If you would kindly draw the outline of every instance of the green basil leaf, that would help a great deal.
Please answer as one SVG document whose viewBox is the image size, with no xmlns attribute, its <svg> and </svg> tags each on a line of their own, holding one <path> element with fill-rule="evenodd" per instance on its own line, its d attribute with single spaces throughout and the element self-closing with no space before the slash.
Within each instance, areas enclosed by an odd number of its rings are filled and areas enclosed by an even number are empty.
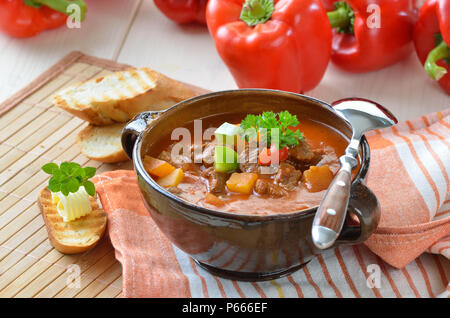
<svg viewBox="0 0 450 318">
<path fill-rule="evenodd" d="M 69 162 L 63 162 L 62 164 L 61 162 L 60 168 L 61 172 L 66 175 L 70 175 L 71 170 L 71 166 Z"/>
<path fill-rule="evenodd" d="M 62 185 L 61 183 L 61 188 L 60 190 L 63 194 L 64 196 L 68 196 L 70 192 L 67 183 L 63 183 Z"/>
<path fill-rule="evenodd" d="M 51 192 L 59 192 L 61 188 L 61 183 L 56 179 L 58 178 L 53 177 L 51 178 L 50 178 L 48 187 Z"/>
<path fill-rule="evenodd" d="M 83 184 L 84 187 L 86 191 L 90 196 L 94 196 L 96 192 L 95 191 L 95 185 L 90 181 L 85 181 Z"/>
<path fill-rule="evenodd" d="M 86 177 L 86 174 L 84 169 L 80 167 L 78 167 L 74 169 L 71 174 L 72 177 L 76 177 L 82 179 Z"/>
<path fill-rule="evenodd" d="M 73 162 L 69 162 L 69 168 L 70 174 L 71 174 L 77 170 L 77 169 L 81 168 L 80 164 Z"/>
<path fill-rule="evenodd" d="M 53 163 L 48 163 L 43 166 L 42 165 L 42 170 L 48 174 L 53 174 L 55 170 L 56 171 L 59 171 L 59 168 L 57 164 Z"/>
<path fill-rule="evenodd" d="M 59 178 L 61 184 L 66 184 L 70 181 L 70 177 L 63 175 Z"/>
<path fill-rule="evenodd" d="M 96 168 L 92 167 L 85 167 L 84 170 L 85 171 L 85 175 L 88 179 L 93 177 L 94 176 L 96 172 Z"/>
<path fill-rule="evenodd" d="M 67 177 L 59 170 L 55 171 L 54 172 L 53 177 L 60 182 L 61 182 Z"/>
<path fill-rule="evenodd" d="M 66 185 L 67 185 L 68 190 L 72 193 L 74 193 L 78 191 L 80 186 L 80 182 L 75 178 L 73 178 L 69 180 Z"/>
</svg>

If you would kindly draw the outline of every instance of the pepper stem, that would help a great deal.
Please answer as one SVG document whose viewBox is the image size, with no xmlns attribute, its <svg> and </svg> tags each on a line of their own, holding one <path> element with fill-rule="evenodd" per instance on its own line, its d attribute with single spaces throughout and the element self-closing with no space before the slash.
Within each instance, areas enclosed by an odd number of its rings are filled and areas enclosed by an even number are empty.
<svg viewBox="0 0 450 318">
<path fill-rule="evenodd" d="M 245 22 L 250 26 L 254 26 L 261 23 L 268 21 L 271 17 L 274 10 L 274 0 L 246 0 L 243 5 L 240 17 L 241 20 Z"/>
<path fill-rule="evenodd" d="M 340 1 L 334 3 L 335 10 L 333 11 L 327 12 L 328 17 L 332 28 L 337 28 L 337 31 L 343 33 L 353 33 L 354 13 L 351 7 L 344 1 Z"/>
<path fill-rule="evenodd" d="M 443 67 L 436 64 L 437 61 L 450 58 L 450 49 L 447 44 L 442 40 L 434 49 L 430 51 L 424 65 L 425 70 L 432 79 L 436 80 L 440 80 L 447 72 L 446 68 Z"/>
<path fill-rule="evenodd" d="M 71 1 L 67 0 L 25 0 L 25 4 L 32 7 L 39 8 L 43 5 L 51 8 L 54 10 L 68 15 L 70 12 L 67 11 L 69 5 L 73 4 L 77 5 L 80 9 L 80 21 L 83 21 L 85 18 L 87 7 L 84 1 L 85 0 L 75 0 Z"/>
</svg>

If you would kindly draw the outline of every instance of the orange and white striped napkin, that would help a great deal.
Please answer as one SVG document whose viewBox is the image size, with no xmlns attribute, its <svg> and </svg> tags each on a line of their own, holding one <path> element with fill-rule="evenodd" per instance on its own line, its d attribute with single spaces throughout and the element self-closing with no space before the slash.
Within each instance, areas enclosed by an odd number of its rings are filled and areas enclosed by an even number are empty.
<svg viewBox="0 0 450 318">
<path fill-rule="evenodd" d="M 371 164 L 367 183 L 376 194 L 381 204 L 381 219 L 379 227 L 364 245 L 337 247 L 317 256 L 302 269 L 286 277 L 266 282 L 238 282 L 215 277 L 199 267 L 184 253 L 171 243 L 159 230 L 144 207 L 133 171 L 112 171 L 96 176 L 94 180 L 102 203 L 108 215 L 109 235 L 118 259 L 123 267 L 123 294 L 127 297 L 438 297 L 450 297 L 450 202 L 449 198 L 450 152 L 450 109 L 397 125 L 391 128 L 372 132 L 367 135 L 371 148 Z"/>
</svg>

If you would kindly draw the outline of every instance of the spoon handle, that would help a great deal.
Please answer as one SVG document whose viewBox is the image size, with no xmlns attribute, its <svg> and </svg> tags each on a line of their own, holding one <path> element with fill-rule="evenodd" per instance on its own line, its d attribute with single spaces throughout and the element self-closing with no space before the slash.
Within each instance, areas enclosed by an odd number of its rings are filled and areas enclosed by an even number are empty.
<svg viewBox="0 0 450 318">
<path fill-rule="evenodd" d="M 357 164 L 357 159 L 347 153 L 345 156 L 340 157 L 341 167 L 328 189 L 315 215 L 312 227 L 312 237 L 314 245 L 320 249 L 325 249 L 333 245 L 341 232 L 345 219 L 350 196 L 351 178 L 351 171 Z"/>
</svg>

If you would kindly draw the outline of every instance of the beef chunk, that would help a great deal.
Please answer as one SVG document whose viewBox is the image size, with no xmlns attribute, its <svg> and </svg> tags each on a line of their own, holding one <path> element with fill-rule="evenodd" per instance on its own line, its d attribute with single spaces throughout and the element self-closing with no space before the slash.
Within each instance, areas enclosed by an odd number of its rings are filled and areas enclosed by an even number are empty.
<svg viewBox="0 0 450 318">
<path fill-rule="evenodd" d="M 225 188 L 225 186 L 228 176 L 226 173 L 216 172 L 214 169 L 214 167 L 210 167 L 202 172 L 202 176 L 208 179 L 208 191 L 211 193 L 219 193 L 224 192 Z"/>
<path fill-rule="evenodd" d="M 216 145 L 215 143 L 206 143 L 208 144 L 204 144 L 202 155 L 202 160 L 204 165 L 208 167 L 213 165 L 214 163 L 214 152 Z"/>
<path fill-rule="evenodd" d="M 274 197 L 281 197 L 287 195 L 288 192 L 294 190 L 298 183 L 302 175 L 301 171 L 297 170 L 294 166 L 290 164 L 285 162 L 281 162 L 273 179 L 258 179 L 255 184 L 255 192 L 259 194 L 268 194 Z"/>
<path fill-rule="evenodd" d="M 315 165 L 322 159 L 322 154 L 318 152 L 311 150 L 309 144 L 303 139 L 297 146 L 288 150 L 289 156 L 287 162 L 291 163 L 298 169 L 302 171 L 308 170 L 310 166 Z"/>
<path fill-rule="evenodd" d="M 199 164 L 203 163 L 206 167 L 209 167 L 213 165 L 214 161 L 214 152 L 216 144 L 212 142 L 210 143 L 205 143 L 201 145 L 195 145 L 195 144 L 191 146 L 192 157 L 194 162 Z"/>
<path fill-rule="evenodd" d="M 278 185 L 273 183 L 272 180 L 268 179 L 258 179 L 255 184 L 254 188 L 255 192 L 261 195 L 268 194 L 274 197 L 281 197 L 287 195 L 287 193 L 283 188 Z"/>
<path fill-rule="evenodd" d="M 288 163 L 282 162 L 280 165 L 278 170 L 275 176 L 275 180 L 277 184 L 283 188 L 288 191 L 292 191 L 297 185 L 302 175 L 301 171 L 297 170 L 294 166 Z"/>
<path fill-rule="evenodd" d="M 166 161 L 172 165 L 178 168 L 182 167 L 183 164 L 192 162 L 191 152 L 186 153 L 185 155 L 180 147 L 180 151 L 178 154 L 173 151 L 173 145 L 171 145 L 167 150 L 163 150 L 158 157 L 158 159 Z"/>
<path fill-rule="evenodd" d="M 202 145 L 195 144 L 191 145 L 191 150 L 193 162 L 197 164 L 201 164 L 203 159 L 203 145 Z"/>
<path fill-rule="evenodd" d="M 329 167 L 333 174 L 336 174 L 340 167 L 339 159 L 334 150 L 332 147 L 328 146 L 324 147 L 318 151 L 318 157 L 320 158 L 317 162 L 312 165 L 317 166 L 325 166 L 325 165 L 329 166 Z"/>
<path fill-rule="evenodd" d="M 313 151 L 311 150 L 309 145 L 305 140 L 301 140 L 299 144 L 293 148 L 288 149 L 289 157 L 293 160 L 303 162 L 307 162 L 311 161 L 314 157 L 315 156 Z"/>
<path fill-rule="evenodd" d="M 190 174 L 199 176 L 200 174 L 201 176 L 201 167 L 199 164 L 191 163 L 184 163 L 183 165 L 182 163 L 181 169 L 185 172 L 189 171 Z"/>
<path fill-rule="evenodd" d="M 162 151 L 158 158 L 166 161 L 178 168 L 186 164 L 195 163 L 203 164 L 207 167 L 213 166 L 214 160 L 214 150 L 216 145 L 213 143 L 206 143 L 201 145 L 197 145 L 195 144 L 191 145 L 187 153 L 183 153 L 182 147 L 179 152 L 181 153 L 177 154 L 172 151 L 174 145 L 172 145 L 166 150 Z"/>
<path fill-rule="evenodd" d="M 247 172 L 258 173 L 259 169 L 259 166 L 257 162 L 258 160 L 259 151 L 257 147 L 254 147 L 250 148 L 249 144 L 246 144 L 245 148 L 239 155 L 238 161 L 239 161 L 240 170 L 243 172 Z"/>
</svg>

